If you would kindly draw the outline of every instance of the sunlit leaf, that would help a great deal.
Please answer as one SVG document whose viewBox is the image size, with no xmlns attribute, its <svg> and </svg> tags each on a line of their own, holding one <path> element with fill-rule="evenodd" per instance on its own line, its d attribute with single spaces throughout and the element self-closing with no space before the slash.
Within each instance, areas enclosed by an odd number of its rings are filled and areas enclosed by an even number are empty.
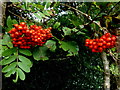
<svg viewBox="0 0 120 90">
<path fill-rule="evenodd" d="M 8 16 L 7 21 L 7 25 L 8 27 L 12 27 L 12 20 L 10 16 Z"/>
<path fill-rule="evenodd" d="M 17 68 L 19 78 L 22 80 L 25 80 L 25 75 L 23 71 L 19 68 Z"/>
<path fill-rule="evenodd" d="M 6 65 L 2 70 L 2 72 L 8 72 L 16 67 L 17 63 L 18 62 L 14 62 L 9 65 Z"/>
<path fill-rule="evenodd" d="M 18 62 L 18 66 L 24 71 L 28 73 L 29 71 L 30 73 L 30 67 L 28 67 L 25 63 L 21 62 Z"/>
<path fill-rule="evenodd" d="M 45 44 L 50 50 L 54 52 L 56 49 L 56 42 L 53 40 L 48 40 Z"/>
<path fill-rule="evenodd" d="M 13 75 L 16 71 L 16 68 L 13 68 L 13 69 L 6 73 L 5 76 L 6 77 L 10 77 L 12 73 Z"/>
<path fill-rule="evenodd" d="M 15 48 L 11 48 L 6 50 L 1 54 L 4 56 L 8 56 L 16 52 L 17 50 L 17 48 L 13 47 Z"/>
<path fill-rule="evenodd" d="M 19 52 L 27 56 L 31 56 L 32 54 L 30 50 L 24 49 L 19 49 Z"/>
<path fill-rule="evenodd" d="M 19 55 L 19 60 L 25 64 L 30 67 L 32 67 L 32 61 L 31 63 L 30 59 L 26 58 L 25 56 Z"/>
<path fill-rule="evenodd" d="M 14 61 L 16 61 L 14 60 L 18 57 L 15 55 L 10 56 L 8 59 L 4 59 L 0 61 L 0 65 L 5 65 L 9 64 Z"/>
</svg>

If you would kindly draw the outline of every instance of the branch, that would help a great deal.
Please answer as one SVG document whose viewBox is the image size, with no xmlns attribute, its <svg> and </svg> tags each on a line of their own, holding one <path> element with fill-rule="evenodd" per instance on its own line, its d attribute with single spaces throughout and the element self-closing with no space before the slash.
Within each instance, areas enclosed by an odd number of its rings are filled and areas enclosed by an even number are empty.
<svg viewBox="0 0 120 90">
<path fill-rule="evenodd" d="M 110 73 L 109 62 L 107 58 L 107 56 L 105 52 L 102 52 L 101 55 L 102 61 L 103 59 L 104 71 L 104 90 L 110 90 Z"/>
<path fill-rule="evenodd" d="M 90 16 L 87 14 L 75 8 L 65 4 L 61 3 L 60 4 L 68 7 L 80 13 L 86 17 L 91 21 L 92 21 L 91 24 L 92 22 L 95 23 L 97 25 L 102 29 L 103 29 L 100 24 L 100 23 L 97 22 L 92 19 L 91 16 Z M 86 24 L 89 25 L 89 24 L 90 23 Z"/>
<path fill-rule="evenodd" d="M 113 54 L 111 50 L 109 50 L 109 53 L 110 55 L 117 64 L 117 59 Z"/>
</svg>

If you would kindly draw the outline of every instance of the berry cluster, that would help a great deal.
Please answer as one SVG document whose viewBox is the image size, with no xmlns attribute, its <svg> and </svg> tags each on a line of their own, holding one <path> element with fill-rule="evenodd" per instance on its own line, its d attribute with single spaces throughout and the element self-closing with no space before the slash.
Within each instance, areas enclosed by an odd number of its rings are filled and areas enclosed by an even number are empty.
<svg viewBox="0 0 120 90">
<path fill-rule="evenodd" d="M 52 37 L 51 30 L 52 28 L 50 27 L 46 29 L 44 29 L 40 26 L 32 25 L 31 24 L 29 29 L 25 22 L 21 22 L 20 24 L 14 24 L 14 27 L 16 28 L 13 28 L 9 31 L 10 35 L 11 36 L 13 41 L 12 42 L 15 47 L 24 48 L 24 49 L 28 49 L 37 45 L 42 46 L 46 41 L 48 39 Z"/>
<path fill-rule="evenodd" d="M 111 33 L 107 33 L 105 34 L 98 39 L 86 39 L 85 44 L 85 46 L 89 47 L 92 51 L 93 52 L 101 52 L 107 48 L 113 48 L 115 46 L 116 36 L 114 35 L 109 34 Z"/>
</svg>

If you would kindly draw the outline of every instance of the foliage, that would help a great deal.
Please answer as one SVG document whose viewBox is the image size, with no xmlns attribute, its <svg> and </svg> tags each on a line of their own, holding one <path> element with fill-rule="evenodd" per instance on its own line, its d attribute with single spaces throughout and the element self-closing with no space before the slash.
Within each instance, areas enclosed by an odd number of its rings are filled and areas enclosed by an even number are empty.
<svg viewBox="0 0 120 90">
<path fill-rule="evenodd" d="M 62 61 L 68 58 L 72 64 L 77 70 L 78 71 L 73 70 L 70 74 L 72 79 L 67 79 L 65 85 L 67 86 L 63 88 L 71 89 L 69 88 L 71 85 L 76 88 L 72 89 L 74 90 L 81 89 L 88 89 L 93 88 L 95 89 L 102 88 L 103 78 L 103 66 L 100 57 L 99 53 L 95 53 L 91 52 L 88 48 L 84 46 L 85 42 L 85 39 L 90 38 L 88 39 L 93 38 L 92 39 L 101 37 L 106 31 L 104 30 L 108 30 L 111 34 L 115 34 L 115 32 L 110 28 L 115 28 L 120 26 L 115 24 L 120 22 L 119 21 L 119 17 L 118 13 L 120 9 L 119 8 L 119 3 L 107 2 L 71 2 L 73 3 L 65 2 L 36 2 L 32 3 L 28 2 L 10 2 L 12 3 L 7 3 L 6 16 L 6 22 L 4 26 L 3 27 L 4 32 L 5 32 L 1 41 L 2 48 L 0 53 L 2 53 L 3 60 L 0 61 L 0 64 L 4 66 L 3 67 L 2 72 L 5 73 L 5 77 L 9 77 L 16 75 L 16 78 L 12 81 L 17 82 L 18 78 L 22 80 L 25 80 L 27 74 L 25 73 L 30 73 L 31 71 L 31 67 L 36 63 L 35 59 L 39 62 L 48 62 L 52 60 L 55 60 L 59 62 L 60 60 Z M 43 46 L 36 46 L 32 48 L 28 49 L 22 49 L 14 47 L 13 46 L 11 38 L 8 32 L 9 31 L 13 28 L 13 24 L 19 23 L 24 21 L 29 25 L 34 25 L 34 24 L 43 26 L 45 28 L 52 27 L 53 29 L 52 30 L 53 38 L 49 39 Z M 118 70 L 111 64 L 111 70 L 113 74 L 117 73 L 112 71 L 115 69 Z M 111 52 L 116 53 L 116 48 Z M 65 67 L 71 69 L 69 65 Z M 83 77 L 85 78 L 83 81 Z M 43 74 L 45 74 L 44 71 Z"/>
</svg>

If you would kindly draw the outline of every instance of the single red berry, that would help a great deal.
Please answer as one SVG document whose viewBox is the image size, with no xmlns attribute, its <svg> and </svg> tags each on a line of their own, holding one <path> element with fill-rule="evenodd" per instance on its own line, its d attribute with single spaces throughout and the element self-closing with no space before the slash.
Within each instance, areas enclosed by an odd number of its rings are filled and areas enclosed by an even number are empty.
<svg viewBox="0 0 120 90">
<path fill-rule="evenodd" d="M 19 25 L 17 24 L 12 25 L 16 28 L 18 28 Z"/>
<path fill-rule="evenodd" d="M 93 48 L 96 49 L 99 47 L 96 45 L 94 45 Z"/>
<path fill-rule="evenodd" d="M 105 45 L 106 45 L 106 41 L 101 42 Z"/>
<path fill-rule="evenodd" d="M 21 27 L 22 26 L 25 26 L 27 24 L 24 22 L 20 22 Z"/>
<path fill-rule="evenodd" d="M 112 43 L 107 43 L 106 45 L 108 48 L 111 44 Z"/>
<path fill-rule="evenodd" d="M 99 42 L 103 42 L 105 40 L 101 38 L 100 40 L 99 38 Z"/>
<path fill-rule="evenodd" d="M 106 33 L 105 35 L 106 37 L 110 37 L 112 35 L 110 33 Z"/>
<path fill-rule="evenodd" d="M 111 41 L 111 38 L 109 37 L 107 38 L 106 39 L 107 42 Z"/>
<path fill-rule="evenodd" d="M 11 34 L 11 37 L 14 38 L 15 36 L 15 34 Z"/>
<path fill-rule="evenodd" d="M 92 52 L 96 52 L 96 50 L 94 49 L 92 49 Z"/>
<path fill-rule="evenodd" d="M 103 45 L 103 43 L 99 43 L 96 45 L 101 46 Z"/>
<path fill-rule="evenodd" d="M 17 28 L 18 30 L 22 30 L 23 28 L 20 24 Z"/>
<path fill-rule="evenodd" d="M 103 49 L 107 48 L 106 45 L 103 45 L 102 47 Z"/>
<path fill-rule="evenodd" d="M 37 26 L 33 28 L 35 29 L 33 30 L 39 30 L 39 27 Z"/>
<path fill-rule="evenodd" d="M 89 48 L 92 49 L 93 47 L 93 45 L 90 45 Z"/>
<path fill-rule="evenodd" d="M 111 40 L 115 41 L 116 40 L 116 36 L 113 36 L 112 35 Z"/>
<path fill-rule="evenodd" d="M 102 52 L 103 50 L 102 46 L 101 48 L 100 46 L 98 49 L 99 52 Z"/>
<path fill-rule="evenodd" d="M 106 36 L 104 34 L 101 38 L 105 40 L 106 38 Z"/>
</svg>

